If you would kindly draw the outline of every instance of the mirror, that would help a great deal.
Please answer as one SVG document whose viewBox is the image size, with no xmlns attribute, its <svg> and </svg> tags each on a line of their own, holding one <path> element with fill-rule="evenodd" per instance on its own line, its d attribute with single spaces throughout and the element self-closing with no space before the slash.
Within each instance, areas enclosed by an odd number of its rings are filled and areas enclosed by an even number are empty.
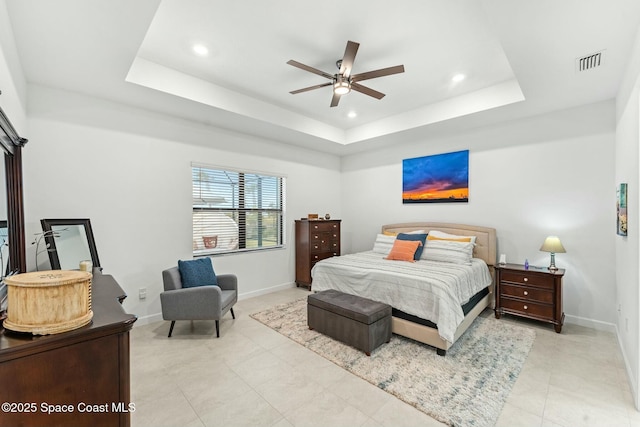
<svg viewBox="0 0 640 427">
<path fill-rule="evenodd" d="M 100 267 L 99 259 L 91 226 L 89 219 L 41 219 L 41 223 L 48 250 L 47 250 L 52 269 L 73 270 L 78 270 L 81 261 L 87 260 L 91 260 L 94 267 Z"/>
</svg>

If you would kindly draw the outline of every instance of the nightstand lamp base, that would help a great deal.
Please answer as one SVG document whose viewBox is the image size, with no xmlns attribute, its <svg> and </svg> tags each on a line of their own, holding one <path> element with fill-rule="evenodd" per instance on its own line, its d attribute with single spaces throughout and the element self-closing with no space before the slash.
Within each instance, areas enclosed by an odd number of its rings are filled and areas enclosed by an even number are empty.
<svg viewBox="0 0 640 427">
<path fill-rule="evenodd" d="M 559 269 L 555 266 L 555 253 L 565 253 L 566 251 L 562 244 L 560 240 L 557 236 L 550 236 L 545 239 L 543 244 L 540 249 L 540 251 L 550 252 L 551 258 L 550 267 L 549 265 L 548 270 L 554 272 Z"/>
<path fill-rule="evenodd" d="M 555 264 L 555 253 L 553 252 L 551 252 L 551 260 L 550 265 L 548 268 L 549 271 L 557 271 L 558 269 Z"/>
</svg>

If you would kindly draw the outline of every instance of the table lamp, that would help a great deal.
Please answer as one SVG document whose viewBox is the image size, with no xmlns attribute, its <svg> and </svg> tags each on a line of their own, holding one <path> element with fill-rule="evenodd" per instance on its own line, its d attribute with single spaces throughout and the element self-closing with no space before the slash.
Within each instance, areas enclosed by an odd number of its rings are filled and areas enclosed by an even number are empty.
<svg viewBox="0 0 640 427">
<path fill-rule="evenodd" d="M 550 252 L 551 258 L 550 266 L 547 268 L 551 271 L 557 271 L 558 269 L 555 265 L 555 253 L 566 253 L 566 251 L 562 244 L 560 240 L 557 236 L 548 236 L 545 240 L 539 251 Z"/>
</svg>

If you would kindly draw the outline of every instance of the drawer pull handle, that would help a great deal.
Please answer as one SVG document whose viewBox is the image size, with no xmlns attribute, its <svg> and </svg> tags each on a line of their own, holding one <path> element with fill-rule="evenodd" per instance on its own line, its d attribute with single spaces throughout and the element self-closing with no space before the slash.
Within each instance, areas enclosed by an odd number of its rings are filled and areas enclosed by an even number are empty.
<svg viewBox="0 0 640 427">
<path fill-rule="evenodd" d="M 524 305 L 524 310 L 527 310 L 528 308 L 528 306 L 526 305 Z"/>
<path fill-rule="evenodd" d="M 322 239 L 321 243 L 325 243 L 324 239 L 323 241 Z"/>
<path fill-rule="evenodd" d="M 524 282 L 528 282 L 528 278 L 525 277 L 524 280 Z"/>
<path fill-rule="evenodd" d="M 528 295 L 528 291 L 524 291 L 524 295 L 527 296 Z"/>
<path fill-rule="evenodd" d="M 315 259 L 319 259 L 318 258 L 317 254 L 316 256 L 314 256 Z"/>
</svg>

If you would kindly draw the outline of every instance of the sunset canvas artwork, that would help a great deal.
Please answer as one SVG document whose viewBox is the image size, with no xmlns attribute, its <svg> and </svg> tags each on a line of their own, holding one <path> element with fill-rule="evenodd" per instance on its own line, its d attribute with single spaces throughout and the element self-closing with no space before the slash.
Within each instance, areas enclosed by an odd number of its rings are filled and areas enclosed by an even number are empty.
<svg viewBox="0 0 640 427">
<path fill-rule="evenodd" d="M 468 162 L 469 150 L 428 156 L 403 160 L 403 203 L 435 203 L 468 202 Z"/>
</svg>

